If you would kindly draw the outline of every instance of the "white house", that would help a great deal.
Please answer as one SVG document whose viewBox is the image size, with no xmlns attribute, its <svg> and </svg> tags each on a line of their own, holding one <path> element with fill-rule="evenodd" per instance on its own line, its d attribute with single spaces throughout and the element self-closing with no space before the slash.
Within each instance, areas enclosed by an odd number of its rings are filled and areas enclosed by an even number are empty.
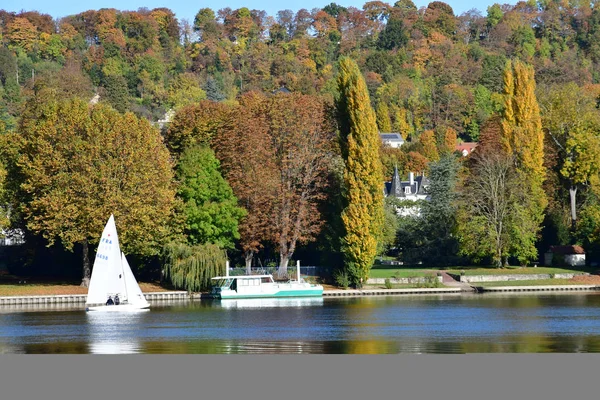
<svg viewBox="0 0 600 400">
<path fill-rule="evenodd" d="M 400 179 L 397 167 L 395 167 L 393 176 L 391 181 L 386 183 L 384 189 L 384 193 L 386 197 L 392 196 L 400 200 L 406 200 L 414 202 L 421 200 L 428 200 L 427 189 L 430 181 L 423 175 L 415 177 L 414 172 L 409 172 L 408 176 L 408 180 L 404 181 Z M 408 215 L 418 215 L 420 211 L 420 207 L 416 204 L 414 206 L 406 207 L 398 207 L 397 211 L 399 215 L 407 216 Z"/>
<path fill-rule="evenodd" d="M 395 132 L 389 133 L 384 133 L 380 132 L 379 134 L 381 139 L 383 143 L 384 144 L 388 145 L 393 148 L 397 148 L 401 147 L 404 143 L 405 142 L 400 133 Z"/>
</svg>

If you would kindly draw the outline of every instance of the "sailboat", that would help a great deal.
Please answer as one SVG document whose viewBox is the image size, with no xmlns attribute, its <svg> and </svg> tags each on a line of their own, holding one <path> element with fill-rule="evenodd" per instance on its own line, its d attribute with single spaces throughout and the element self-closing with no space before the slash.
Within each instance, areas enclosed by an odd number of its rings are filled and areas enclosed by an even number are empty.
<svg viewBox="0 0 600 400">
<path fill-rule="evenodd" d="M 143 295 L 124 254 L 120 250 L 119 241 L 113 215 L 111 215 L 104 229 L 98 246 L 91 276 L 86 303 L 86 311 L 135 311 L 149 309 L 149 304 Z M 115 299 L 116 295 L 120 299 L 119 304 L 106 305 L 109 298 Z"/>
</svg>

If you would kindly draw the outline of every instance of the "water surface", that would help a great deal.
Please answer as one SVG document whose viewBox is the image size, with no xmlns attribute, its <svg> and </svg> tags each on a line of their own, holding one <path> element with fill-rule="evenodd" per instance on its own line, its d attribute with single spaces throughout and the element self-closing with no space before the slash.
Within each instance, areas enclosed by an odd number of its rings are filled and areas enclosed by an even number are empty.
<svg viewBox="0 0 600 400">
<path fill-rule="evenodd" d="M 600 352 L 600 293 L 570 294 L 491 294 L 295 299 L 262 299 L 153 303 L 150 311 L 134 313 L 86 313 L 81 306 L 13 307 L 0 307 L 0 353 L 110 353 L 235 354 L 320 353 L 324 354 L 477 353 Z"/>
</svg>

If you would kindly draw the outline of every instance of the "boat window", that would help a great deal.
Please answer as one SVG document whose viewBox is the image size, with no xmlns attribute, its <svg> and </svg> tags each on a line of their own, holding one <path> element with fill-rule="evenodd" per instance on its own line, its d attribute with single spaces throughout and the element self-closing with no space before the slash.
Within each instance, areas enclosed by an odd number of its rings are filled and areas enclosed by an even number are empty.
<svg viewBox="0 0 600 400">
<path fill-rule="evenodd" d="M 269 283 L 272 281 L 268 278 L 270 277 L 262 277 L 261 280 L 262 283 Z"/>
</svg>

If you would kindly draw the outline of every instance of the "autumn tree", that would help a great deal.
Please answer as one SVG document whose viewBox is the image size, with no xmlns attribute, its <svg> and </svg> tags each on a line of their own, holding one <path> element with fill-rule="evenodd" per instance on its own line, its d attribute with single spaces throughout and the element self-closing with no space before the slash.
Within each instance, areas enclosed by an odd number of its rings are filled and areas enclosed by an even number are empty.
<svg viewBox="0 0 600 400">
<path fill-rule="evenodd" d="M 385 132 L 392 132 L 391 120 L 389 114 L 389 108 L 385 102 L 380 102 L 377 106 L 376 112 L 377 124 L 380 132 L 384 133 Z"/>
<path fill-rule="evenodd" d="M 175 114 L 165 133 L 165 138 L 168 148 L 175 154 L 179 154 L 184 151 L 187 147 L 198 145 L 210 145 L 213 137 L 232 119 L 232 107 L 211 101 L 204 100 L 196 104 L 186 106 L 178 110 Z"/>
<path fill-rule="evenodd" d="M 434 131 L 430 130 L 426 130 L 419 136 L 419 141 L 422 145 L 423 150 L 422 153 L 429 161 L 436 161 L 440 159 L 439 153 L 436 140 Z"/>
<path fill-rule="evenodd" d="M 514 156 L 516 170 L 521 181 L 521 185 L 527 189 L 529 195 L 522 204 L 521 216 L 522 225 L 514 228 L 520 231 L 519 237 L 521 241 L 518 245 L 518 258 L 521 263 L 525 263 L 537 256 L 535 245 L 543 218 L 543 212 L 548 202 L 542 186 L 545 178 L 544 157 L 544 141 L 539 107 L 535 94 L 534 68 L 517 60 L 513 62 L 508 62 L 504 72 L 504 85 L 505 105 L 501 127 L 501 138 L 506 153 Z"/>
<path fill-rule="evenodd" d="M 251 245 L 256 240 L 272 240 L 280 253 L 279 274 L 286 276 L 288 263 L 298 244 L 312 241 L 320 231 L 322 224 L 319 206 L 324 197 L 324 192 L 331 154 L 330 147 L 332 131 L 326 124 L 324 103 L 313 97 L 293 94 L 278 94 L 270 97 L 252 95 L 243 100 L 235 131 L 217 139 L 220 157 L 224 157 L 223 163 L 230 181 L 240 200 L 240 204 L 247 207 L 248 215 L 242 222 L 242 240 L 247 252 L 257 251 L 259 245 Z M 250 221 L 262 228 L 254 232 L 247 225 Z"/>
<path fill-rule="evenodd" d="M 231 186 L 241 206 L 246 210 L 247 214 L 240 222 L 239 228 L 240 234 L 240 242 L 244 255 L 247 273 L 250 273 L 254 255 L 264 246 L 265 241 L 274 236 L 271 221 L 276 196 L 278 180 L 275 164 L 275 157 L 268 132 L 269 128 L 267 123 L 264 98 L 255 93 L 251 92 L 241 97 L 239 106 L 234 111 L 233 118 L 221 127 L 221 133 L 214 137 L 213 142 L 217 157 L 220 160 L 224 175 Z"/>
<path fill-rule="evenodd" d="M 313 96 L 280 94 L 270 98 L 268 102 L 269 134 L 274 147 L 275 165 L 279 180 L 274 212 L 275 241 L 280 254 L 279 275 L 287 274 L 287 265 L 298 244 L 313 241 L 319 233 L 323 223 L 319 206 L 325 198 L 325 191 L 332 155 L 331 142 L 333 138 L 333 129 L 328 125 L 325 104 Z"/>
<path fill-rule="evenodd" d="M 145 120 L 138 119 L 132 113 L 121 114 L 104 105 L 91 106 L 80 100 L 60 101 L 49 99 L 45 101 L 30 101 L 18 129 L 21 140 L 20 156 L 18 162 L 19 174 L 22 178 L 19 197 L 22 202 L 22 210 L 28 229 L 43 236 L 50 245 L 57 241 L 70 250 L 76 243 L 83 246 L 83 285 L 88 285 L 91 272 L 88 253 L 89 244 L 97 243 L 108 215 L 114 214 L 119 230 L 124 251 L 141 255 L 157 255 L 167 233 L 166 226 L 171 215 L 174 197 L 172 168 L 167 150 L 158 131 Z"/>
<path fill-rule="evenodd" d="M 377 244 L 380 239 L 383 221 L 383 183 L 382 166 L 379 156 L 380 140 L 377 129 L 375 113 L 371 107 L 368 93 L 365 82 L 356 63 L 349 58 L 343 57 L 339 63 L 339 74 L 337 78 L 339 93 L 337 104 L 342 155 L 345 162 L 344 182 L 345 186 L 343 194 L 346 204 L 342 217 L 346 234 L 343 240 L 343 249 L 347 270 L 355 284 L 359 285 L 367 279 L 377 251 Z"/>
</svg>

